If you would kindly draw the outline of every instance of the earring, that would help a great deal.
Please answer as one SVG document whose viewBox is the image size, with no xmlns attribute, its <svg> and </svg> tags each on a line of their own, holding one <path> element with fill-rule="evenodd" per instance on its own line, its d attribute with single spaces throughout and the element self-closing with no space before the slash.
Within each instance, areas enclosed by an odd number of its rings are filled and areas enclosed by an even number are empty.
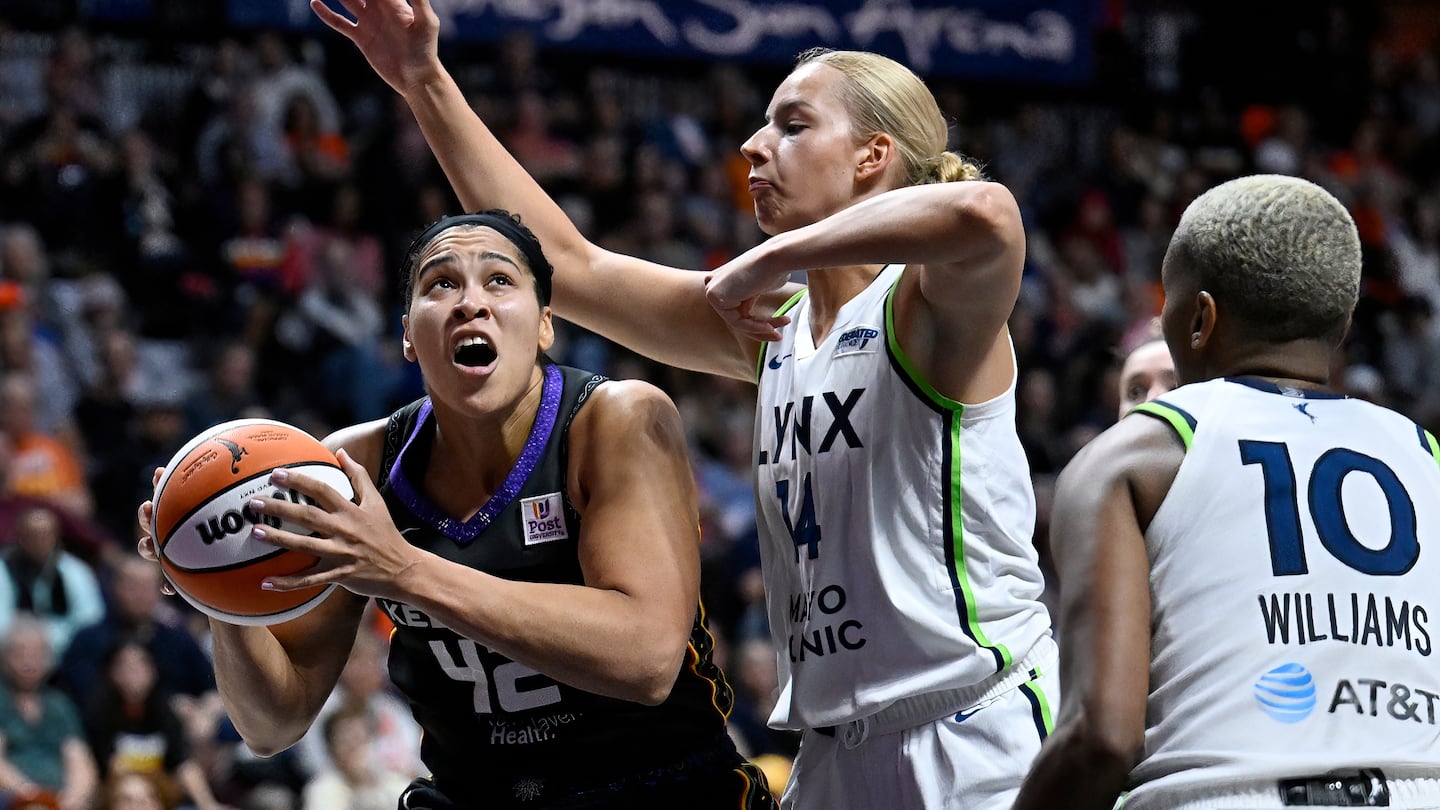
<svg viewBox="0 0 1440 810">
<path fill-rule="evenodd" d="M 1198 348 L 1201 340 L 1201 336 L 1197 333 L 1193 334 L 1192 333 L 1191 348 Z"/>
</svg>

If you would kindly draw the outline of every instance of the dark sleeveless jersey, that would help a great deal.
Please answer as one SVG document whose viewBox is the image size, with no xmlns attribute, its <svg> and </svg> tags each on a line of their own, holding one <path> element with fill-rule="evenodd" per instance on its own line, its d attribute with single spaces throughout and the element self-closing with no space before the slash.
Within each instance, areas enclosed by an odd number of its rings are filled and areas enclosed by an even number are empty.
<svg viewBox="0 0 1440 810">
<path fill-rule="evenodd" d="M 713 641 L 698 607 L 686 657 L 669 699 L 654 707 L 601 696 L 562 684 L 433 622 L 428 616 L 405 604 L 383 599 L 376 601 L 396 624 L 389 657 L 391 678 L 407 698 L 423 731 L 422 757 L 440 790 L 460 804 L 544 798 L 554 785 L 578 791 L 612 780 L 619 774 L 662 768 L 694 753 L 714 749 L 732 705 L 732 690 L 711 660 Z M 502 487 L 468 522 L 443 514 L 420 490 L 436 427 L 428 397 L 394 412 L 387 425 L 381 490 L 396 526 L 412 545 L 451 560 L 510 580 L 553 583 L 584 584 L 576 547 L 584 529 L 567 493 L 567 438 L 574 416 L 605 377 L 548 364 L 539 411 L 525 447 Z M 676 511 L 676 521 L 696 521 L 698 516 Z"/>
</svg>

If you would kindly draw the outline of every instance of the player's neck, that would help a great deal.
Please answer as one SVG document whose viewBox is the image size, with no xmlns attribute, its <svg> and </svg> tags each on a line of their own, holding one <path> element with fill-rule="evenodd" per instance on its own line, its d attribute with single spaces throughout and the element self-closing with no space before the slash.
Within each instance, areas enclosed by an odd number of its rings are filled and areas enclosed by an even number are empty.
<svg viewBox="0 0 1440 810">
<path fill-rule="evenodd" d="M 1295 341 L 1283 344 L 1253 345 L 1237 350 L 1228 362 L 1217 363 L 1219 373 L 1212 376 L 1249 377 L 1264 380 L 1279 386 L 1300 389 L 1329 388 L 1332 348 L 1315 341 Z"/>
<path fill-rule="evenodd" d="M 526 446 L 539 409 L 541 386 L 534 386 L 524 394 L 515 407 L 493 419 L 480 419 L 460 413 L 441 413 L 441 406 L 436 406 L 436 429 L 425 476 L 427 488 L 448 489 L 447 482 L 463 481 L 466 491 L 492 493 L 500 487 Z"/>
<path fill-rule="evenodd" d="M 1249 369 L 1226 373 L 1231 378 L 1242 378 L 1262 380 L 1283 388 L 1311 389 L 1320 388 L 1328 388 L 1331 383 L 1328 375 L 1313 376 L 1309 375 L 1298 375 L 1294 372 L 1277 372 L 1277 370 L 1257 369 Z"/>
<path fill-rule="evenodd" d="M 879 264 L 816 269 L 807 272 L 807 283 L 813 339 L 818 343 L 828 334 L 838 316 L 839 309 L 867 288 L 885 267 Z"/>
</svg>

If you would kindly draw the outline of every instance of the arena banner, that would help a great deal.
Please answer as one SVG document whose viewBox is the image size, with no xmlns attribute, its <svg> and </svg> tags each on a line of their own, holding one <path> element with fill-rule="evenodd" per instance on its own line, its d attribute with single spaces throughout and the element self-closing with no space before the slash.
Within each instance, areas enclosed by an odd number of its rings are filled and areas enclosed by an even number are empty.
<svg viewBox="0 0 1440 810">
<path fill-rule="evenodd" d="M 1069 84 L 1083 83 L 1091 76 L 1093 36 L 1103 0 L 817 0 L 786 2 L 759 0 L 431 0 L 442 21 L 442 36 L 488 42 L 517 27 L 528 29 L 545 45 L 633 55 L 786 64 L 800 51 L 813 46 L 874 50 L 901 60 L 921 74 Z M 322 29 L 304 0 L 227 0 L 230 23 L 243 27 L 281 27 L 306 30 Z M 339 10 L 338 0 L 325 0 Z"/>
</svg>

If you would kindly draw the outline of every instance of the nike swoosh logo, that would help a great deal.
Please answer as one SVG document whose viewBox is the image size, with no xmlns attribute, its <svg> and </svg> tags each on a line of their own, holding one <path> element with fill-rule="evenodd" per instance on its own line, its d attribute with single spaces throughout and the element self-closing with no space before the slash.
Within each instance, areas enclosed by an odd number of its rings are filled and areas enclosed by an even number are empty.
<svg viewBox="0 0 1440 810">
<path fill-rule="evenodd" d="M 959 712 L 954 717 L 955 722 L 961 723 L 978 713 L 979 709 L 976 709 L 968 712 Z"/>
<path fill-rule="evenodd" d="M 793 355 L 787 353 L 786 355 L 771 358 L 768 363 L 768 367 L 773 370 L 777 370 L 780 369 L 785 359 L 787 359 Z"/>
</svg>

